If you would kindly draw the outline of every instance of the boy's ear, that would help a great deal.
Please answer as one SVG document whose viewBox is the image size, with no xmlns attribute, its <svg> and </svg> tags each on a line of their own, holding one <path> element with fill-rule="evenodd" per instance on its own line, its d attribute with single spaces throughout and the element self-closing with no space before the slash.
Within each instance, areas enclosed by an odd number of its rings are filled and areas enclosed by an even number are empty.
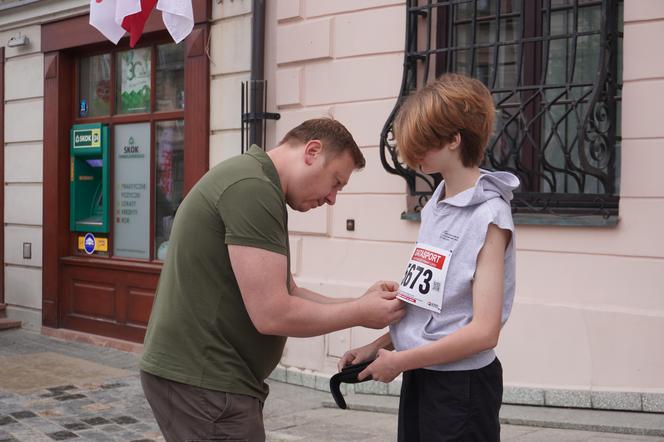
<svg viewBox="0 0 664 442">
<path fill-rule="evenodd" d="M 310 165 L 314 163 L 317 157 L 323 154 L 322 147 L 322 143 L 318 140 L 310 140 L 305 144 L 304 151 L 304 159 L 306 164 Z"/>
<path fill-rule="evenodd" d="M 451 150 L 455 150 L 458 149 L 461 143 L 461 136 L 460 132 L 457 132 L 454 136 L 452 140 L 448 145 Z"/>
</svg>

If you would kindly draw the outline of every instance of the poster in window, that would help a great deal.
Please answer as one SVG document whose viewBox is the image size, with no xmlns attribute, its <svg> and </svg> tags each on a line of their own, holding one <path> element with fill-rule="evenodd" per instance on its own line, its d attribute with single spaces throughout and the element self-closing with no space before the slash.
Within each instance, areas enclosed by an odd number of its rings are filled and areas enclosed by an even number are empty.
<svg viewBox="0 0 664 442">
<path fill-rule="evenodd" d="M 150 160 L 151 156 L 150 145 L 150 123 L 136 123 L 115 126 L 114 141 L 114 209 L 113 252 L 115 256 L 142 259 L 149 259 L 150 231 Z"/>
<path fill-rule="evenodd" d="M 118 74 L 118 104 L 117 102 L 118 113 L 130 113 L 149 112 L 150 108 L 150 89 L 151 83 L 150 79 L 151 71 L 151 52 L 149 48 L 142 48 L 119 53 Z"/>
</svg>

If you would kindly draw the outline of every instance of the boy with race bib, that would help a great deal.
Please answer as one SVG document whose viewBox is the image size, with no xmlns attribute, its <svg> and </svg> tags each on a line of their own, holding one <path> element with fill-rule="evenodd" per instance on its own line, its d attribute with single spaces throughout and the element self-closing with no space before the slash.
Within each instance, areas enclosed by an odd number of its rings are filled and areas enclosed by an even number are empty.
<svg viewBox="0 0 664 442">
<path fill-rule="evenodd" d="M 427 174 L 440 173 L 444 179 L 421 212 L 421 225 L 417 243 L 408 263 L 397 297 L 408 303 L 406 316 L 398 323 L 391 325 L 389 332 L 368 345 L 348 351 L 339 362 L 339 368 L 376 358 L 358 377 L 390 382 L 403 371 L 398 427 L 398 441 L 500 441 L 499 409 L 502 401 L 502 369 L 494 351 L 502 326 L 510 315 L 515 289 L 515 259 L 514 228 L 510 206 L 513 191 L 520 183 L 515 176 L 506 172 L 489 172 L 479 168 L 493 127 L 495 109 L 490 92 L 481 82 L 462 75 L 446 74 L 409 97 L 401 107 L 394 121 L 394 131 L 400 156 L 411 167 Z"/>
</svg>

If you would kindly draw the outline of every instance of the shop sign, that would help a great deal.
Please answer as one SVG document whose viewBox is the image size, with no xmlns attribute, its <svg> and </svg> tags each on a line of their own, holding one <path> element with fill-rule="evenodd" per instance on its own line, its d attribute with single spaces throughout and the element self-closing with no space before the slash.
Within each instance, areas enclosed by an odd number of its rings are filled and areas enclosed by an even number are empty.
<svg viewBox="0 0 664 442">
<path fill-rule="evenodd" d="M 131 258 L 149 259 L 150 229 L 150 185 L 149 181 L 150 173 L 150 123 L 115 125 L 114 145 L 114 228 L 113 255 Z"/>
<path fill-rule="evenodd" d="M 74 130 L 73 139 L 73 149 L 82 148 L 99 148 L 101 145 L 101 128 L 94 128 L 90 129 L 86 129 Z"/>
<path fill-rule="evenodd" d="M 108 238 L 95 237 L 92 233 L 88 233 L 84 236 L 78 236 L 78 250 L 84 251 L 88 254 L 92 254 L 95 252 L 108 252 Z"/>
</svg>

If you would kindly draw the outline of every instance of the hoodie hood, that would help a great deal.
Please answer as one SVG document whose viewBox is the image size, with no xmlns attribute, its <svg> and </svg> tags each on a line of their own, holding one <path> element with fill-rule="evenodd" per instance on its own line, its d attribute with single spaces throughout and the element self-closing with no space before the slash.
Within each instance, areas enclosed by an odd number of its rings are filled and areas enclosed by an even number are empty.
<svg viewBox="0 0 664 442">
<path fill-rule="evenodd" d="M 468 189 L 450 198 L 439 202 L 442 204 L 446 204 L 457 207 L 466 207 L 480 204 L 486 201 L 496 198 L 501 198 L 509 203 L 513 197 L 513 192 L 520 184 L 519 179 L 514 175 L 508 172 L 498 171 L 494 172 L 480 169 L 481 174 L 474 187 Z M 444 181 L 437 190 L 435 198 L 438 199 L 444 185 Z"/>
</svg>

